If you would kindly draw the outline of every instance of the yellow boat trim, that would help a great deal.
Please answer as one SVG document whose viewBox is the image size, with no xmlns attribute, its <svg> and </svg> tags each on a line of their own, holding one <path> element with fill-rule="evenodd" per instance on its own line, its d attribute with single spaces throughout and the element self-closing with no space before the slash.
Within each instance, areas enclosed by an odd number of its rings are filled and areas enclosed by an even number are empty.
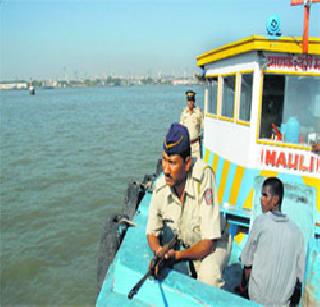
<svg viewBox="0 0 320 307">
<path fill-rule="evenodd" d="M 239 71 L 234 71 L 227 74 L 208 74 L 204 77 L 207 79 L 213 79 L 218 77 L 221 76 L 236 75 L 238 73 L 240 73 L 240 75 L 247 74 L 252 74 L 255 72 L 252 70 L 241 70 Z"/>
<path fill-rule="evenodd" d="M 236 120 L 236 122 L 239 118 L 240 110 L 239 112 L 240 106 L 240 99 L 241 85 L 240 78 L 241 80 L 240 73 L 238 72 L 236 73 L 235 84 L 234 102 L 234 117 Z"/>
<path fill-rule="evenodd" d="M 253 201 L 254 190 L 255 189 L 251 188 L 248 196 L 245 202 L 244 201 L 243 209 L 252 209 Z"/>
<path fill-rule="evenodd" d="M 263 70 L 263 73 L 268 74 L 272 74 L 289 75 L 297 75 L 302 76 L 300 75 L 307 76 L 320 76 L 320 73 L 316 72 L 312 72 L 298 71 L 278 70 Z"/>
<path fill-rule="evenodd" d="M 218 116 L 212 113 L 208 113 L 210 112 L 204 114 L 206 115 L 204 116 L 217 119 Z"/>
<path fill-rule="evenodd" d="M 279 141 L 265 140 L 263 140 L 259 139 L 258 141 L 257 139 L 257 144 L 261 144 L 274 146 L 286 148 L 296 149 L 300 149 L 308 151 L 311 151 L 311 147 L 306 146 L 301 144 L 301 145 L 299 144 L 283 143 Z"/>
<path fill-rule="evenodd" d="M 240 120 L 236 120 L 236 124 L 237 124 L 245 126 L 250 126 L 250 122 Z"/>
<path fill-rule="evenodd" d="M 237 41 L 229 44 L 227 44 L 204 53 L 197 57 L 197 65 L 200 66 L 220 60 L 236 56 L 237 55 L 253 51 L 265 51 L 270 52 L 289 53 L 293 53 L 302 54 L 302 37 L 283 37 L 279 39 L 269 39 L 263 36 L 259 35 L 252 35 L 252 36 Z M 309 50 L 308 54 L 320 55 L 320 38 L 309 38 L 309 43 L 308 48 Z"/>
<path fill-rule="evenodd" d="M 239 125 L 248 126 L 250 126 L 250 122 L 239 120 L 234 121 L 234 119 L 226 117 L 218 116 L 212 113 L 205 113 L 205 117 L 213 118 L 214 119 L 226 121 L 230 122 L 234 122 Z"/>
<path fill-rule="evenodd" d="M 209 74 L 204 77 L 207 79 L 212 79 L 217 78 L 219 74 Z"/>
<path fill-rule="evenodd" d="M 223 197 L 227 181 L 227 179 L 229 171 L 230 165 L 230 161 L 226 160 L 225 159 L 222 171 L 221 179 L 219 188 L 218 193 L 218 203 L 221 204 L 222 202 Z"/>
<path fill-rule="evenodd" d="M 218 119 L 221 120 L 230 122 L 234 122 L 234 117 L 219 116 L 218 115 Z"/>
<path fill-rule="evenodd" d="M 253 74 L 254 72 L 254 70 L 241 70 L 238 72 L 242 75 L 243 74 Z"/>
<path fill-rule="evenodd" d="M 235 242 L 239 245 L 240 245 L 241 241 L 245 238 L 245 234 L 242 232 L 241 232 L 236 235 L 234 237 Z"/>
<path fill-rule="evenodd" d="M 214 171 L 215 172 L 216 172 L 218 164 L 219 158 L 220 157 L 216 154 L 215 153 L 213 159 L 212 164 L 212 168 Z"/>
<path fill-rule="evenodd" d="M 204 157 L 204 161 L 208 161 L 210 153 L 210 152 L 207 148 L 205 151 Z"/>
<path fill-rule="evenodd" d="M 224 77 L 232 76 L 236 76 L 236 72 L 229 72 L 227 73 L 223 73 L 222 72 L 221 77 L 225 78 Z"/>
<path fill-rule="evenodd" d="M 320 211 L 320 179 L 318 178 L 314 178 L 310 177 L 302 176 L 302 178 L 304 182 L 305 185 L 311 186 L 315 188 L 316 194 L 316 208 L 319 213 Z"/>
<path fill-rule="evenodd" d="M 241 166 L 237 166 L 236 169 L 233 182 L 232 184 L 231 191 L 230 195 L 229 202 L 231 205 L 236 205 L 237 200 L 240 189 L 241 183 L 245 172 L 245 168 Z"/>
<path fill-rule="evenodd" d="M 258 109 L 258 124 L 256 128 L 256 141 L 258 144 L 259 136 L 259 132 L 261 120 L 262 101 L 263 97 L 263 83 L 264 79 L 263 77 L 263 73 L 261 70 L 260 74 L 260 78 L 259 91 L 258 96 L 259 94 Z"/>
<path fill-rule="evenodd" d="M 217 106 L 216 113 L 219 117 L 221 114 L 222 98 L 222 77 L 220 74 L 218 77 L 217 97 Z"/>
<path fill-rule="evenodd" d="M 263 170 L 261 171 L 260 172 L 260 176 L 267 177 L 276 177 L 278 174 L 278 172 L 274 171 L 267 170 Z"/>
</svg>

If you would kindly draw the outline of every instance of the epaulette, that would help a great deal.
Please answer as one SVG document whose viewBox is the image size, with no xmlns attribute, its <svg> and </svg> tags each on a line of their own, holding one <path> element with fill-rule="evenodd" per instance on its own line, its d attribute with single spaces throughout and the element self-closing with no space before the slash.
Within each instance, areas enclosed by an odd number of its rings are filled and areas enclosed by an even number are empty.
<svg viewBox="0 0 320 307">
<path fill-rule="evenodd" d="M 192 176 L 195 180 L 200 181 L 202 180 L 204 172 L 205 169 L 210 168 L 210 166 L 202 160 L 198 160 L 194 163 L 192 171 Z"/>
<path fill-rule="evenodd" d="M 161 176 L 160 176 L 156 182 L 154 189 L 157 192 L 166 187 L 166 185 L 165 176 L 163 175 Z"/>
</svg>

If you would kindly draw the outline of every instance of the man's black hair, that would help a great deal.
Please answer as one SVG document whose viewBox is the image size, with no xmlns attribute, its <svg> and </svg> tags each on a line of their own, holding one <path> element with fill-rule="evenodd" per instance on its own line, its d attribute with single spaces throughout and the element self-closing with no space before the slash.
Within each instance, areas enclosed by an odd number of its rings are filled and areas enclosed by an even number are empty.
<svg viewBox="0 0 320 307">
<path fill-rule="evenodd" d="M 282 182 L 279 178 L 275 177 L 270 177 L 266 179 L 265 179 L 263 183 L 262 188 L 268 186 L 270 187 L 270 191 L 273 196 L 278 195 L 279 197 L 279 206 L 281 207 L 282 200 L 284 196 L 284 187 Z"/>
</svg>

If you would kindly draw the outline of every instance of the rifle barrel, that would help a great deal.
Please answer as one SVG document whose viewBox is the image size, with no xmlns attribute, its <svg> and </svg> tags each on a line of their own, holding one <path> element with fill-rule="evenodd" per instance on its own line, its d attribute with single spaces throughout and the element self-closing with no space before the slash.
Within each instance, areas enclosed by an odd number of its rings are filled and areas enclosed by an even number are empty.
<svg viewBox="0 0 320 307">
<path fill-rule="evenodd" d="M 152 268 L 149 268 L 148 272 L 140 279 L 130 291 L 128 295 L 128 298 L 131 299 L 135 296 L 141 287 L 148 277 L 153 275 L 154 277 L 154 271 L 156 267 L 160 262 L 161 265 L 164 260 L 163 257 L 164 255 L 160 257 L 157 256 L 153 259 L 152 264 Z M 175 245 L 177 241 L 177 236 L 175 235 L 171 241 L 165 246 L 165 250 L 164 248 L 165 253 L 170 249 L 174 248 Z"/>
<path fill-rule="evenodd" d="M 135 285 L 130 291 L 128 295 L 128 298 L 131 299 L 135 296 L 147 278 L 152 275 L 152 273 L 150 269 Z"/>
</svg>

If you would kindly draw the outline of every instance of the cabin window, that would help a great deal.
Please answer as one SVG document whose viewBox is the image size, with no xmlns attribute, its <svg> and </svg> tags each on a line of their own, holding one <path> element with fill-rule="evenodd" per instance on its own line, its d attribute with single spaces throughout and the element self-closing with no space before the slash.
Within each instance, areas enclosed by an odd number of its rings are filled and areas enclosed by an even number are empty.
<svg viewBox="0 0 320 307">
<path fill-rule="evenodd" d="M 263 84 L 262 110 L 261 115 L 260 138 L 275 139 L 284 143 L 299 144 L 311 144 L 320 138 L 320 76 L 275 75 L 269 74 L 265 74 Z"/>
<path fill-rule="evenodd" d="M 230 117 L 234 117 L 234 109 L 235 89 L 235 75 L 230 75 L 232 76 L 226 76 L 222 78 L 222 82 L 223 86 L 222 87 L 222 102 L 221 115 L 223 116 Z"/>
<path fill-rule="evenodd" d="M 218 83 L 217 78 L 212 79 L 208 80 L 208 106 L 207 111 L 210 113 L 217 114 L 217 93 Z"/>
<path fill-rule="evenodd" d="M 241 77 L 240 107 L 239 112 L 239 119 L 243 121 L 250 121 L 252 96 L 253 82 L 253 74 L 251 73 L 249 74 L 242 74 Z"/>
</svg>

